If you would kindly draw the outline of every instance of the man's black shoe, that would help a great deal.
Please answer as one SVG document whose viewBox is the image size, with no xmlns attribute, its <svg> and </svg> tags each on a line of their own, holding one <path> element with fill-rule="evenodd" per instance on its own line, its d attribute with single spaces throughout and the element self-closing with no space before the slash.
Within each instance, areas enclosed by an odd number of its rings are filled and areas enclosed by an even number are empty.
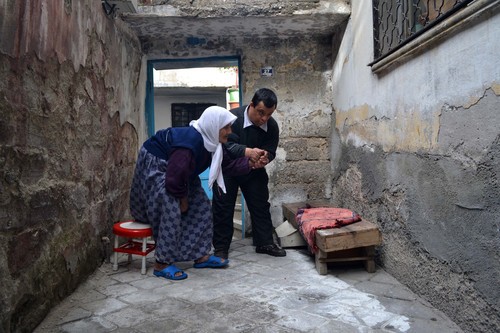
<svg viewBox="0 0 500 333">
<path fill-rule="evenodd" d="M 266 254 L 277 257 L 282 257 L 286 256 L 286 251 L 275 244 L 270 244 L 272 245 L 257 246 L 256 248 L 256 252 Z"/>
<path fill-rule="evenodd" d="M 221 258 L 226 259 L 228 259 L 228 251 L 219 249 L 217 249 L 214 251 L 214 255 Z"/>
</svg>

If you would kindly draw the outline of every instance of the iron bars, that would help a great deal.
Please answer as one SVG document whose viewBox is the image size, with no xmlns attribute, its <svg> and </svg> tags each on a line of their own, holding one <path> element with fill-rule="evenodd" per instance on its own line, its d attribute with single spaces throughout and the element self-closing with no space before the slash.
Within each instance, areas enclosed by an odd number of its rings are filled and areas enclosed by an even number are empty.
<svg viewBox="0 0 500 333">
<path fill-rule="evenodd" d="M 374 54 L 375 62 L 394 51 L 417 36 L 430 29 L 436 24 L 448 17 L 474 0 L 373 0 L 373 8 Z"/>
</svg>

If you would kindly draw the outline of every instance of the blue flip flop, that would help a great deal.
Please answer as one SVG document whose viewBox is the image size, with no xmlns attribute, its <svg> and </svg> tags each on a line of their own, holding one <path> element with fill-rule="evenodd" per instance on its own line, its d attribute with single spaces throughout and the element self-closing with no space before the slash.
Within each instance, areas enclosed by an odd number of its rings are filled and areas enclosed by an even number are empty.
<svg viewBox="0 0 500 333">
<path fill-rule="evenodd" d="M 180 280 L 185 279 L 189 276 L 188 275 L 177 267 L 172 264 L 160 271 L 156 270 L 154 270 L 153 274 L 158 277 L 163 277 L 170 280 Z M 179 277 L 175 275 L 179 272 L 183 272 L 182 273 Z"/>
<path fill-rule="evenodd" d="M 229 263 L 229 258 L 224 261 L 222 261 L 223 259 L 219 257 L 212 255 L 207 259 L 209 260 L 200 263 L 196 263 L 192 266 L 195 268 L 219 268 L 227 266 Z"/>
</svg>

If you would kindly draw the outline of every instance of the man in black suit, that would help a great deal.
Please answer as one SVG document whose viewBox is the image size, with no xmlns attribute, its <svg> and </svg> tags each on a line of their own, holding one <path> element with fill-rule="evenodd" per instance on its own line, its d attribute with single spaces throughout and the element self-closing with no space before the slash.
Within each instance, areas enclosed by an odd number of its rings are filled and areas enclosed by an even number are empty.
<svg viewBox="0 0 500 333">
<path fill-rule="evenodd" d="M 253 243 L 256 247 L 256 252 L 279 257 L 286 256 L 286 252 L 273 242 L 273 227 L 270 210 L 268 182 L 269 178 L 264 166 L 275 158 L 279 139 L 279 128 L 277 122 L 271 117 L 277 106 L 277 97 L 271 89 L 261 88 L 255 92 L 250 104 L 229 111 L 238 117 L 232 126 L 232 131 L 226 144 L 227 149 L 234 158 L 246 156 L 258 165 L 248 175 L 235 177 L 224 177 L 226 189 L 226 194 L 216 188 L 213 192 L 213 199 L 212 203 L 214 224 L 213 245 L 215 249 L 215 255 L 227 259 L 233 234 L 233 218 L 235 204 L 239 188 L 241 189 L 250 213 L 252 227 Z"/>
</svg>

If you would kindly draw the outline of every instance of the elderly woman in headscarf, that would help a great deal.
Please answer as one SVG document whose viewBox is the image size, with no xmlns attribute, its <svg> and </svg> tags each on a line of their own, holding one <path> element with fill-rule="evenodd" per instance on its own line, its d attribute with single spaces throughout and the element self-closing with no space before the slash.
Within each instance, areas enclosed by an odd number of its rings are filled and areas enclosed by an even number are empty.
<svg viewBox="0 0 500 333">
<path fill-rule="evenodd" d="M 246 157 L 232 159 L 222 144 L 227 142 L 228 136 L 231 132 L 231 126 L 236 117 L 223 107 L 213 106 L 206 109 L 198 120 L 192 121 L 188 127 L 176 127 L 160 130 L 143 144 L 140 150 L 136 166 L 130 194 L 130 211 L 136 221 L 151 224 L 153 232 L 153 237 L 156 242 L 154 275 L 172 280 L 179 280 L 187 278 L 187 274 L 175 266 L 175 262 L 194 260 L 194 268 L 217 268 L 227 266 L 230 260 L 211 255 L 212 225 L 212 214 L 210 201 L 201 185 L 199 175 L 210 166 L 209 185 L 210 189 L 215 182 L 225 194 L 223 172 L 230 176 L 246 175 L 255 165 Z"/>
</svg>

